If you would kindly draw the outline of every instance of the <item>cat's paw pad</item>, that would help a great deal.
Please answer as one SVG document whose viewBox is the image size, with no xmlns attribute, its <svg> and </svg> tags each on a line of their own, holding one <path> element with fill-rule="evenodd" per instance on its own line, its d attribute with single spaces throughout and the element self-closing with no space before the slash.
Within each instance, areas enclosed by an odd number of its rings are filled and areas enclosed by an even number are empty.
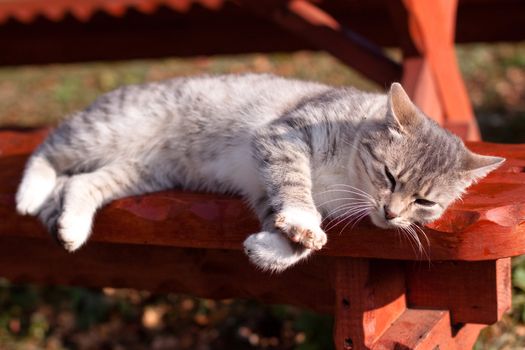
<svg viewBox="0 0 525 350">
<path fill-rule="evenodd" d="M 276 215 L 275 224 L 276 228 L 284 233 L 294 242 L 301 244 L 307 248 L 317 250 L 321 249 L 327 243 L 327 237 L 325 232 L 320 227 L 320 217 L 317 213 L 313 213 L 302 209 L 286 209 Z"/>
<path fill-rule="evenodd" d="M 81 247 L 87 240 L 91 231 L 92 219 L 91 215 L 82 213 L 80 214 L 72 214 L 65 211 L 59 218 L 56 224 L 55 231 L 57 240 L 67 251 L 72 252 Z"/>
</svg>

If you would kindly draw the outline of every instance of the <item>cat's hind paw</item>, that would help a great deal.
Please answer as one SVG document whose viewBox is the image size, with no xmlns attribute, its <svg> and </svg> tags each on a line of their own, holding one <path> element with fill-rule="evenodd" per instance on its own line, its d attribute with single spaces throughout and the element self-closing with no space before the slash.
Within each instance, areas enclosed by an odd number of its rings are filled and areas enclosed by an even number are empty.
<svg viewBox="0 0 525 350">
<path fill-rule="evenodd" d="M 30 174 L 21 184 L 16 195 L 16 209 L 19 214 L 24 215 L 36 215 L 52 191 L 55 185 L 55 178 L 49 177 L 37 176 L 40 174 Z"/>
<path fill-rule="evenodd" d="M 36 215 L 44 203 L 55 187 L 56 179 L 56 173 L 54 169 L 46 159 L 39 156 L 33 156 L 29 162 L 16 194 L 16 209 L 19 214 L 24 215 Z"/>
<path fill-rule="evenodd" d="M 320 218 L 318 215 L 301 209 L 286 209 L 276 215 L 275 222 L 275 227 L 288 236 L 291 241 L 301 244 L 307 248 L 315 250 L 321 249 L 327 243 L 327 237 L 325 232 L 320 227 Z"/>
<path fill-rule="evenodd" d="M 244 250 L 252 263 L 258 267 L 265 271 L 277 272 L 281 272 L 305 258 L 312 253 L 312 250 L 291 242 L 279 232 L 271 232 L 264 231 L 250 235 L 244 242 Z"/>
<path fill-rule="evenodd" d="M 81 247 L 87 240 L 90 234 L 91 230 L 93 216 L 85 213 L 81 213 L 75 214 L 65 211 L 57 220 L 54 234 L 56 234 L 56 239 L 67 251 L 72 252 Z"/>
</svg>

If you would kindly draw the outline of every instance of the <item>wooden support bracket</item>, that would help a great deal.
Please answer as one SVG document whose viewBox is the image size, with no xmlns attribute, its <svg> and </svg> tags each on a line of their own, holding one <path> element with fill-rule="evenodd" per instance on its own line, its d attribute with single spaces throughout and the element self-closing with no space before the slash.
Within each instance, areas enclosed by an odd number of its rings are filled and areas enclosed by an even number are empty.
<svg viewBox="0 0 525 350">
<path fill-rule="evenodd" d="M 365 43 L 364 39 L 358 40 L 345 34 L 345 30 L 338 21 L 329 14 L 310 2 L 302 0 L 288 1 L 284 7 L 278 2 L 269 1 L 264 7 L 260 2 L 255 2 L 248 0 L 237 0 L 241 5 L 257 15 L 271 20 L 300 38 L 314 46 L 327 51 L 347 65 L 354 68 L 359 72 L 382 86 L 386 83 L 400 81 L 402 70 L 401 65 L 389 58 L 379 49 L 375 49 L 371 43 Z"/>
<path fill-rule="evenodd" d="M 505 311 L 510 310 L 511 302 L 510 258 L 506 258 L 493 261 L 465 262 L 461 261 L 453 262 L 432 262 L 430 266 L 418 264 L 407 263 L 407 297 L 409 306 L 415 308 L 436 308 L 450 310 L 451 320 L 454 324 L 465 323 L 493 324 L 499 320 Z"/>
<path fill-rule="evenodd" d="M 479 140 L 480 136 L 474 115 L 455 55 L 454 40 L 457 0 L 436 1 L 397 0 L 389 2 L 389 9 L 397 29 L 399 40 L 404 56 L 404 65 L 403 82 L 409 86 L 411 96 L 423 111 L 440 123 L 463 138 L 469 140 Z"/>
</svg>

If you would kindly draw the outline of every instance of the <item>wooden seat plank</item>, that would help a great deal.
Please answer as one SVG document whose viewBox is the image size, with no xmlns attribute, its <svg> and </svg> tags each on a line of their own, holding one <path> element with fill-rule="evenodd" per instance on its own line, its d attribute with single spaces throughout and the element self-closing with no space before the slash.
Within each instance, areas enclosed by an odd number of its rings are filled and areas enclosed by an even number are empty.
<svg viewBox="0 0 525 350">
<path fill-rule="evenodd" d="M 422 254 L 417 253 L 409 242 L 405 241 L 394 231 L 380 229 L 367 222 L 358 225 L 352 229 L 347 228 L 341 232 L 344 222 L 329 231 L 329 244 L 318 254 L 334 256 L 346 256 L 409 260 L 491 260 L 525 253 L 525 225 L 521 223 L 525 217 L 525 173 L 516 172 L 525 158 L 525 145 L 499 149 L 491 144 L 472 143 L 468 145 L 480 152 L 499 155 L 510 158 L 509 163 L 471 188 L 463 200 L 453 205 L 442 218 L 425 229 L 430 243 Z M 172 190 L 117 200 L 101 210 L 97 215 L 91 241 L 101 242 L 217 249 L 242 249 L 242 242 L 250 233 L 257 232 L 259 224 L 254 215 L 239 198 L 219 195 Z M 20 153 L 16 146 L 21 144 L 18 138 L 27 139 L 27 134 L 14 132 L 2 133 L 0 145 L 0 215 L 3 219 L 0 223 L 0 236 L 47 237 L 47 233 L 36 219 L 19 216 L 14 210 L 14 196 L 27 156 L 27 147 Z M 37 130 L 34 134 L 35 139 L 42 138 L 45 133 Z"/>
</svg>

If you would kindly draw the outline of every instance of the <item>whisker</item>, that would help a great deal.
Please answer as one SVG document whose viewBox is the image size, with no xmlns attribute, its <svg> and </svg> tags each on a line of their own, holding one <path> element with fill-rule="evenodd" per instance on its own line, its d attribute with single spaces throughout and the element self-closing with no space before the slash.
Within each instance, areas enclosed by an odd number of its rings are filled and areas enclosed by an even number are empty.
<svg viewBox="0 0 525 350">
<path fill-rule="evenodd" d="M 372 207 L 374 206 L 370 203 L 365 201 L 347 201 L 347 202 L 340 204 L 335 208 L 333 209 L 328 213 L 324 216 L 330 216 L 334 211 L 344 207 L 355 207 L 368 206 Z"/>
<path fill-rule="evenodd" d="M 348 204 L 340 206 L 334 209 L 326 215 L 326 216 L 322 221 L 322 222 L 330 218 L 332 218 L 335 213 L 343 210 L 347 210 L 347 212 L 351 212 L 357 209 L 368 208 L 372 208 L 374 207 L 370 205 L 365 203 L 359 204 L 357 205 L 353 203 L 349 204 Z"/>
<path fill-rule="evenodd" d="M 422 254 L 422 245 L 420 240 L 419 237 L 415 231 L 412 227 L 408 226 L 407 228 L 406 226 L 407 231 L 411 233 L 410 234 L 414 239 L 417 245 L 419 253 Z"/>
<path fill-rule="evenodd" d="M 361 189 L 351 185 L 347 184 L 332 184 L 334 185 L 330 185 L 330 187 L 334 187 L 339 186 L 347 187 L 358 191 L 364 194 L 369 195 L 370 195 L 369 193 Z"/>
<path fill-rule="evenodd" d="M 352 208 L 352 209 L 345 212 L 331 220 L 330 221 L 327 225 L 326 231 L 336 226 L 340 223 L 346 219 L 353 217 L 359 213 L 364 210 L 369 210 L 373 208 L 374 207 L 367 207 L 363 206 L 363 207 L 356 208 Z M 331 225 L 334 221 L 335 223 L 336 224 Z"/>
<path fill-rule="evenodd" d="M 354 205 L 350 204 L 348 204 L 339 207 L 331 211 L 322 221 L 322 223 L 326 220 L 331 219 L 328 223 L 328 225 L 335 220 L 339 219 L 341 217 L 348 215 L 348 213 L 353 211 L 357 209 Z M 343 214 L 339 214 L 334 216 L 334 214 L 344 210 Z"/>
<path fill-rule="evenodd" d="M 416 224 L 411 224 L 411 228 L 412 227 L 422 234 L 425 240 L 426 244 L 430 251 L 430 241 L 427 235 L 421 227 Z M 429 252 L 425 249 L 422 250 L 425 252 L 425 255 L 429 264 L 429 267 L 431 264 L 431 260 Z"/>
<path fill-rule="evenodd" d="M 331 189 L 333 190 L 328 190 L 314 194 L 314 199 L 319 197 L 319 196 L 328 194 L 329 193 L 336 193 L 340 195 L 344 194 L 348 196 L 350 193 L 350 197 L 357 200 L 365 200 L 374 203 L 376 202 L 374 198 L 365 195 L 361 193 L 345 189 Z"/>
<path fill-rule="evenodd" d="M 363 219 L 370 214 L 370 211 L 366 211 L 356 218 L 350 229 L 352 229 Z"/>
<path fill-rule="evenodd" d="M 346 189 L 329 189 L 331 190 L 326 190 L 321 192 L 315 193 L 314 196 L 325 195 L 323 194 L 336 192 L 345 193 L 351 193 L 357 195 L 361 197 L 366 198 L 373 200 L 375 199 L 369 195 L 367 195 L 359 192 Z"/>
<path fill-rule="evenodd" d="M 335 226 L 345 219 L 351 217 L 355 215 L 359 212 L 363 210 L 369 210 L 373 208 L 372 206 L 366 205 L 360 205 L 358 206 L 353 206 L 345 207 L 345 212 L 342 213 L 334 217 L 328 224 L 329 226 L 333 221 L 340 220 L 334 225 L 331 227 Z M 343 210 L 343 208 L 339 208 L 341 209 L 337 211 L 339 211 Z"/>
<path fill-rule="evenodd" d="M 364 199 L 359 199 L 348 197 L 342 197 L 344 198 L 339 198 L 328 200 L 318 205 L 320 207 L 332 202 L 339 201 L 343 200 L 352 201 L 352 203 L 369 203 L 369 201 L 365 201 Z"/>
<path fill-rule="evenodd" d="M 358 222 L 363 218 L 367 216 L 370 212 L 368 209 L 363 209 L 355 214 L 343 227 L 340 231 L 339 234 L 340 236 L 347 226 L 353 223 L 353 224 L 351 227 L 352 230 L 354 226 L 357 222 Z"/>
<path fill-rule="evenodd" d="M 339 206 L 328 213 L 324 219 L 320 222 L 323 223 L 325 220 L 332 219 L 339 217 L 340 215 L 336 215 L 335 217 L 333 216 L 334 214 L 343 210 L 349 211 L 353 210 L 357 208 L 358 207 L 351 203 L 347 203 Z M 344 212 L 342 215 L 346 215 L 347 213 L 348 212 Z"/>
<path fill-rule="evenodd" d="M 413 236 L 416 237 L 418 242 L 420 254 L 421 254 L 419 258 L 422 259 L 424 255 L 428 261 L 430 261 L 430 257 L 429 254 L 425 248 L 419 237 L 418 233 L 417 233 L 415 228 L 414 227 L 412 223 L 408 228 L 409 230 L 413 232 Z M 427 245 L 429 245 L 429 243 L 428 238 L 424 232 L 423 233 L 423 234 L 427 242 Z"/>
<path fill-rule="evenodd" d="M 373 197 L 367 192 L 363 190 L 353 186 L 346 184 L 335 184 L 330 186 L 329 187 L 329 188 L 332 187 L 342 186 L 348 188 L 349 188 L 371 198 Z"/>
<path fill-rule="evenodd" d="M 426 242 L 428 247 L 430 247 L 430 241 L 425 231 L 418 225 L 413 223 L 411 226 L 418 230 L 423 236 Z"/>
<path fill-rule="evenodd" d="M 416 248 L 412 239 L 413 237 L 407 231 L 405 227 L 399 227 L 402 233 L 402 237 L 406 238 L 405 239 L 410 245 L 414 253 L 415 255 L 416 253 Z"/>
</svg>

